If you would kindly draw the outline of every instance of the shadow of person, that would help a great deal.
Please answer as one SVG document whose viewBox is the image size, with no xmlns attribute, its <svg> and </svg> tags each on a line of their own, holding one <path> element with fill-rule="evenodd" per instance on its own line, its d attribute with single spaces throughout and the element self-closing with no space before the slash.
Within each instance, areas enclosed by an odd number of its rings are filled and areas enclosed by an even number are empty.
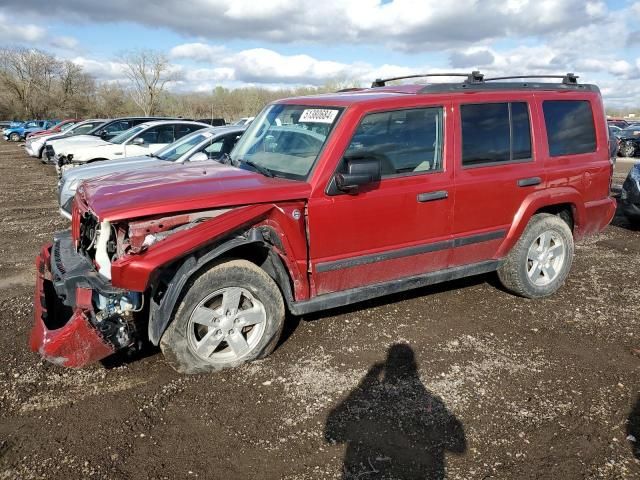
<svg viewBox="0 0 640 480">
<path fill-rule="evenodd" d="M 640 459 L 640 395 L 636 402 L 629 415 L 627 423 L 627 433 L 632 449 L 633 454 L 635 458 Z"/>
<path fill-rule="evenodd" d="M 445 452 L 460 454 L 466 451 L 466 442 L 463 425 L 445 406 L 441 399 L 429 392 L 419 379 L 414 353 L 410 346 L 396 343 L 389 348 L 385 363 L 374 364 L 357 387 L 328 416 L 325 428 L 325 439 L 331 443 L 347 443 L 343 467 L 343 479 L 375 478 L 414 479 L 443 479 L 445 475 Z"/>
</svg>

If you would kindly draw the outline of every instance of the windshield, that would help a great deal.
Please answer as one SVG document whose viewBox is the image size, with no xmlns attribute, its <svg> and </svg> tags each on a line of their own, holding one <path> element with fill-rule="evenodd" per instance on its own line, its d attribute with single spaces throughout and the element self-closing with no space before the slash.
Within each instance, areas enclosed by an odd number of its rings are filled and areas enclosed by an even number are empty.
<svg viewBox="0 0 640 480">
<path fill-rule="evenodd" d="M 212 137 L 213 133 L 206 131 L 198 131 L 184 137 L 178 141 L 171 144 L 158 151 L 155 155 L 159 159 L 167 161 L 175 161 L 205 140 Z"/>
<path fill-rule="evenodd" d="M 266 107 L 241 138 L 231 154 L 231 160 L 241 166 L 248 163 L 255 165 L 254 170 L 265 170 L 276 176 L 299 180 L 306 179 L 337 120 L 342 109 L 337 107 L 313 107 L 296 105 L 274 104 Z"/>
<path fill-rule="evenodd" d="M 71 122 L 66 124 L 65 124 L 60 127 L 63 132 L 68 130 L 72 128 L 76 123 Z"/>
<path fill-rule="evenodd" d="M 129 129 L 112 138 L 109 142 L 115 144 L 121 144 L 125 142 L 139 133 L 146 127 L 142 126 L 137 126 Z"/>
</svg>

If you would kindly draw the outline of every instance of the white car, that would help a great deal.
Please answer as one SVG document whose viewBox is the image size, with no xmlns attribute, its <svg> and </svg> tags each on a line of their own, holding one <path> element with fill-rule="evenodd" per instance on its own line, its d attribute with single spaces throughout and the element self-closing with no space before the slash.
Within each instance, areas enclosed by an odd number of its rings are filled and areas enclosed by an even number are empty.
<svg viewBox="0 0 640 480">
<path fill-rule="evenodd" d="M 25 145 L 25 150 L 29 156 L 42 159 L 46 142 L 67 138 L 74 136 L 86 134 L 107 121 L 104 119 L 93 119 L 80 122 L 63 131 L 46 135 L 40 135 L 27 138 Z"/>
<path fill-rule="evenodd" d="M 204 128 L 188 135 L 172 144 L 165 147 L 152 156 L 129 157 L 123 159 L 98 162 L 80 166 L 64 173 L 58 183 L 58 189 L 60 208 L 60 213 L 67 218 L 71 218 L 72 201 L 79 184 L 83 181 L 114 173 L 129 172 L 145 168 L 154 168 L 189 162 L 209 160 L 218 160 L 229 154 L 244 131 L 245 127 L 224 126 Z"/>
<path fill-rule="evenodd" d="M 255 117 L 245 117 L 241 118 L 232 124 L 232 125 L 237 126 L 247 126 L 253 121 Z"/>
<path fill-rule="evenodd" d="M 153 154 L 163 147 L 174 142 L 188 134 L 203 128 L 209 128 L 208 124 L 190 121 L 153 121 L 140 124 L 124 132 L 108 141 L 102 141 L 98 143 L 80 143 L 70 145 L 60 151 L 56 150 L 58 158 L 57 167 L 59 173 L 86 163 L 107 160 L 111 160 Z"/>
</svg>

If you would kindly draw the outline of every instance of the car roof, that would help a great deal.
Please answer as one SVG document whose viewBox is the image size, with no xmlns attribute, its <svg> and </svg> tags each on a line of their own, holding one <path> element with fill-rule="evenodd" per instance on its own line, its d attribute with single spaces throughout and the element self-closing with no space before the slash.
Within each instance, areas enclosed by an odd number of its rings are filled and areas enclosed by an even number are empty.
<svg viewBox="0 0 640 480">
<path fill-rule="evenodd" d="M 168 120 L 162 120 L 150 121 L 139 124 L 137 127 L 146 127 L 144 128 L 170 123 L 175 124 L 198 125 L 203 125 L 209 128 L 209 125 L 199 122 L 194 121 L 182 120 L 166 119 Z"/>
<path fill-rule="evenodd" d="M 576 77 L 568 73 L 562 83 L 543 82 L 499 81 L 493 81 L 494 79 L 481 80 L 476 82 L 467 80 L 459 82 L 395 85 L 385 85 L 385 80 L 377 80 L 371 88 L 351 88 L 336 92 L 288 98 L 275 101 L 274 103 L 347 107 L 351 105 L 371 103 L 387 100 L 392 101 L 401 97 L 442 94 L 454 95 L 483 92 L 498 92 L 506 94 L 514 92 L 557 91 L 557 92 L 572 91 L 592 92 L 599 93 L 598 87 L 591 84 L 568 83 L 565 79 L 570 76 L 575 83 Z M 507 78 L 522 78 L 520 77 L 503 77 Z M 375 86 L 378 82 L 382 86 Z M 554 78 L 559 76 L 550 76 Z"/>
</svg>

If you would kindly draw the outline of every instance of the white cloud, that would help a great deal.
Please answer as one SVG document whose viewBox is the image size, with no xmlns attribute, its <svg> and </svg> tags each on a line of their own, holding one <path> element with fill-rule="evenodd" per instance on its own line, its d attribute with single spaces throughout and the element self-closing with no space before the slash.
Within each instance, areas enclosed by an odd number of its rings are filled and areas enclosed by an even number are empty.
<svg viewBox="0 0 640 480">
<path fill-rule="evenodd" d="M 202 43 L 190 43 L 178 45 L 172 48 L 169 53 L 169 56 L 175 59 L 189 59 L 204 62 L 214 62 L 219 60 L 226 52 L 226 48 L 223 46 L 215 46 Z"/>
<path fill-rule="evenodd" d="M 89 3 L 83 0 L 58 0 L 48 5 L 46 16 L 71 21 L 116 22 L 121 21 L 134 22 L 155 28 L 164 27 L 185 35 L 213 39 L 249 39 L 298 44 L 302 42 L 384 44 L 400 50 L 413 51 L 432 50 L 486 40 L 505 37 L 538 36 L 564 32 L 585 25 L 596 23 L 607 14 L 607 7 L 603 1 L 565 0 L 510 0 L 506 2 L 502 0 L 458 0 L 452 3 L 439 0 L 396 0 L 384 4 L 377 0 L 326 0 L 322 1 L 310 0 L 257 2 L 253 0 L 201 0 L 191 6 L 186 13 L 184 3 L 171 0 L 137 0 L 135 9 L 143 15 L 133 15 L 129 0 L 115 0 L 99 3 Z M 35 15 L 42 15 L 41 0 L 3 0 L 6 8 L 16 7 L 19 11 Z"/>
<path fill-rule="evenodd" d="M 71 59 L 76 64 L 82 67 L 85 73 L 92 75 L 100 80 L 117 81 L 125 81 L 125 67 L 122 63 L 111 61 L 102 61 L 79 56 Z"/>
<path fill-rule="evenodd" d="M 0 13 L 0 41 L 10 43 L 20 43 L 24 42 L 31 43 L 42 41 L 46 36 L 46 31 L 44 28 L 31 24 L 23 24 L 13 21 L 4 14 Z"/>
<path fill-rule="evenodd" d="M 60 36 L 52 38 L 50 42 L 52 46 L 62 49 L 67 50 L 76 50 L 79 44 L 78 40 L 72 37 L 66 36 Z"/>
</svg>

